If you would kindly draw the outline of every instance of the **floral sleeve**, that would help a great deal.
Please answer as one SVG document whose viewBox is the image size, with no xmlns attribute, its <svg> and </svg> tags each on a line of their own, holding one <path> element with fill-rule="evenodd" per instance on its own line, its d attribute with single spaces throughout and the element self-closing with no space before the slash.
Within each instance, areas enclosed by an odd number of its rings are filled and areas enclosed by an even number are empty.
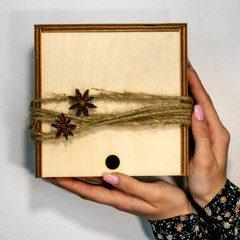
<svg viewBox="0 0 240 240">
<path fill-rule="evenodd" d="M 205 215 L 201 218 L 195 214 L 190 214 L 159 221 L 150 221 L 153 231 L 154 235 L 156 239 L 167 239 L 165 240 L 183 239 L 187 240 L 194 239 L 240 239 L 240 189 L 228 180 L 223 188 L 215 197 L 204 209 Z"/>
<path fill-rule="evenodd" d="M 240 239 L 240 221 L 239 217 L 240 209 L 240 189 L 228 180 L 223 188 L 215 197 L 204 209 L 206 213 L 205 221 L 211 223 L 217 229 L 222 239 Z"/>
<path fill-rule="evenodd" d="M 156 239 L 172 240 L 179 239 L 183 239 L 187 240 L 194 239 L 209 239 L 208 235 L 210 234 L 208 233 L 209 225 L 201 218 L 200 218 L 195 214 L 187 214 L 189 215 L 185 215 L 168 219 L 159 221 L 150 221 L 150 223 L 152 227 L 154 235 Z"/>
</svg>

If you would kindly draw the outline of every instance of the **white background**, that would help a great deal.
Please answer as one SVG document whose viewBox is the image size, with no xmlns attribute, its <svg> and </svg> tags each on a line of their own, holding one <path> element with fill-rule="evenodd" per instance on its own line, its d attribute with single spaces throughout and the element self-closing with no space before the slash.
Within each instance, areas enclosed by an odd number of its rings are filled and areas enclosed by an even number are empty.
<svg viewBox="0 0 240 240">
<path fill-rule="evenodd" d="M 34 144 L 28 139 L 28 111 L 29 103 L 33 96 L 34 85 L 33 60 L 33 24 L 113 23 L 165 23 L 188 22 L 189 57 L 207 89 L 224 124 L 231 133 L 231 143 L 229 151 L 228 178 L 240 187 L 239 169 L 240 165 L 240 149 L 239 145 L 240 131 L 239 121 L 240 115 L 240 26 L 240 0 L 214 0 L 210 1 L 198 0 L 123 0 L 119 1 L 109 0 L 71 0 L 67 1 L 59 0 L 0 0 L 0 9 L 1 35 L 0 42 L 0 122 L 0 144 L 1 148 L 0 169 L 0 239 L 7 240 L 49 239 L 93 240 L 97 239 L 106 240 L 129 240 L 138 239 L 145 240 L 154 239 L 148 222 L 140 218 L 123 213 L 111 208 L 86 201 L 42 181 L 34 178 Z"/>
</svg>

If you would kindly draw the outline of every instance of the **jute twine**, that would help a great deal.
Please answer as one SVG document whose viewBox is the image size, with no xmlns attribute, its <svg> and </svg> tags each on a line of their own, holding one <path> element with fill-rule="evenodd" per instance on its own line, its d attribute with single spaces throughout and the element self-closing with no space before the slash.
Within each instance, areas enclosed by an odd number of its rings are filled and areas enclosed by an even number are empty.
<svg viewBox="0 0 240 240">
<path fill-rule="evenodd" d="M 64 113 L 65 117 L 72 120 L 71 122 L 77 126 L 73 131 L 74 136 L 95 128 L 102 126 L 130 127 L 149 126 L 153 127 L 160 125 L 177 124 L 187 126 L 191 125 L 191 118 L 193 107 L 193 99 L 186 96 L 168 96 L 154 95 L 143 93 L 135 93 L 127 92 L 121 93 L 97 89 L 94 89 L 99 91 L 101 93 L 93 96 L 95 100 L 103 100 L 130 103 L 130 102 L 139 104 L 142 107 L 132 110 L 127 110 L 123 112 L 110 114 L 94 113 L 87 117 L 82 114 L 78 117 L 74 116 L 74 111 L 69 110 L 68 113 Z M 64 95 L 55 95 L 51 98 L 44 98 L 32 99 L 30 110 L 30 119 L 31 123 L 30 130 L 30 135 L 33 140 L 42 142 L 43 141 L 50 141 L 55 139 L 56 133 L 56 129 L 52 128 L 51 132 L 41 132 L 36 130 L 35 126 L 38 122 L 55 123 L 55 120 L 59 118 L 60 112 L 40 108 L 36 108 L 36 103 L 52 103 L 69 101 L 68 96 Z"/>
</svg>

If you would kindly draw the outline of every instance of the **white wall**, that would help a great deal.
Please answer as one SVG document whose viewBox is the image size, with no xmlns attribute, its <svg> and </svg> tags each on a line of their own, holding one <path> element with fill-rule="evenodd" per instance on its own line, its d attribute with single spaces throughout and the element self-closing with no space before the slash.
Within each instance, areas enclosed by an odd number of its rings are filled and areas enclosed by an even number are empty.
<svg viewBox="0 0 240 240">
<path fill-rule="evenodd" d="M 73 195 L 44 182 L 40 179 L 35 179 L 33 175 L 34 169 L 34 144 L 29 141 L 27 128 L 28 110 L 29 102 L 33 96 L 33 24 L 60 23 L 135 23 L 188 22 L 189 58 L 196 69 L 213 100 L 223 122 L 230 132 L 232 140 L 229 153 L 228 178 L 240 186 L 239 170 L 240 166 L 240 149 L 239 145 L 240 131 L 240 106 L 240 13 L 240 0 L 214 0 L 210 1 L 196 0 L 123 0 L 119 1 L 103 0 L 71 0 L 67 1 L 61 0 L 0 0 L 0 8 L 1 35 L 0 42 L 0 99 L 0 144 L 1 148 L 0 183 L 1 194 L 0 199 L 0 239 L 7 240 L 49 239 L 118 240 L 129 240 L 138 239 L 145 240 L 154 239 L 147 221 L 118 211 L 112 208 L 85 201 Z"/>
</svg>

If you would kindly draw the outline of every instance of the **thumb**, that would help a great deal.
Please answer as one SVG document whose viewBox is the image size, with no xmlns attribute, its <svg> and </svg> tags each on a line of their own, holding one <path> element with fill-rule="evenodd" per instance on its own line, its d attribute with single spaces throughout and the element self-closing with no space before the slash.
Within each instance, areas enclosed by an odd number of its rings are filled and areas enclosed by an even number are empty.
<svg viewBox="0 0 240 240">
<path fill-rule="evenodd" d="M 195 142 L 195 148 L 194 157 L 202 161 L 202 160 L 210 154 L 212 155 L 211 141 L 209 128 L 206 120 L 204 114 L 203 108 L 199 105 L 195 105 L 193 114 L 192 119 L 192 131 Z"/>
<path fill-rule="evenodd" d="M 149 183 L 147 183 L 141 182 L 131 177 L 124 174 L 118 173 L 105 173 L 103 177 L 104 181 L 108 182 L 116 188 L 126 193 L 143 199 L 144 200 L 148 201 L 149 200 L 148 197 L 151 196 L 152 188 L 149 187 Z M 152 186 L 154 186 L 154 183 L 152 183 Z"/>
</svg>

